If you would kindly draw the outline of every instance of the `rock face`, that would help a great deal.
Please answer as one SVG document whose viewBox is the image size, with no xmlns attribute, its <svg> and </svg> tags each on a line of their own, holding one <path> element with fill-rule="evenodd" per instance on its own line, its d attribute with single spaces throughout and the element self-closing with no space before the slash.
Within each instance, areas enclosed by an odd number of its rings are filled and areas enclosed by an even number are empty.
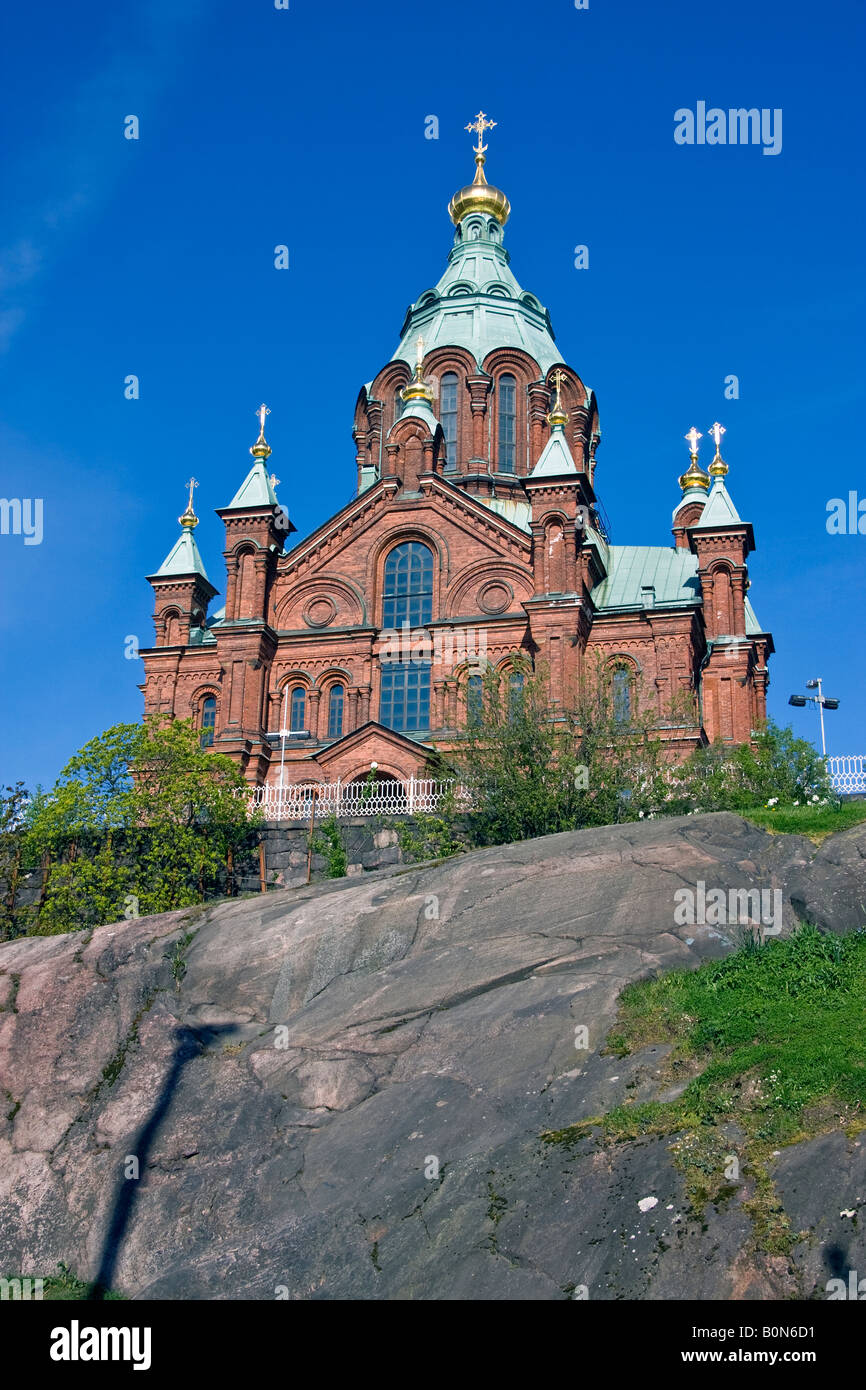
<svg viewBox="0 0 866 1390">
<path fill-rule="evenodd" d="M 700 1220 L 691 1211 L 665 1139 L 645 1139 L 604 1148 L 590 1136 L 570 1148 L 542 1143 L 540 1134 L 603 1111 L 627 1097 L 658 1097 L 665 1047 L 649 1047 L 625 1060 L 600 1054 L 623 985 L 652 972 L 698 963 L 738 945 L 738 928 L 676 924 L 674 892 L 686 886 L 781 890 L 784 932 L 808 910 L 824 929 L 843 932 L 866 924 L 866 830 L 848 831 L 818 850 L 805 839 L 770 836 L 731 814 L 717 814 L 565 834 L 473 853 L 435 866 L 385 869 L 363 877 L 103 927 L 91 934 L 17 940 L 0 948 L 0 1271 L 47 1276 L 61 1260 L 78 1276 L 141 1298 L 557 1299 L 584 1288 L 590 1299 L 818 1297 L 840 1260 L 866 1272 L 864 1229 L 838 1213 L 866 1202 L 866 1149 L 836 1134 L 783 1152 L 777 1186 L 798 1228 L 814 1231 L 789 1261 L 749 1255 L 748 1187 Z M 588 1029 L 588 1048 L 574 1046 L 579 1028 Z"/>
</svg>

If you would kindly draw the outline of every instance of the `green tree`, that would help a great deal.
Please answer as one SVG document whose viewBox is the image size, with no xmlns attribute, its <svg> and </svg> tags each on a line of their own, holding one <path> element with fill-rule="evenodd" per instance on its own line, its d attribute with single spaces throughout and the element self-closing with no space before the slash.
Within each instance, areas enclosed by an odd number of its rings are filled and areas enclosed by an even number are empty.
<svg viewBox="0 0 866 1390">
<path fill-rule="evenodd" d="M 34 797 L 27 819 L 27 853 L 31 863 L 49 862 L 48 882 L 36 929 L 40 932 L 67 931 L 112 920 L 168 910 L 200 902 L 217 891 L 225 877 L 227 859 L 252 842 L 255 826 L 242 773 L 229 758 L 203 749 L 191 721 L 165 721 L 153 715 L 140 724 L 119 724 L 86 744 L 68 763 L 51 792 Z"/>
<path fill-rule="evenodd" d="M 24 916 L 18 907 L 17 901 L 23 875 L 25 848 L 25 816 L 30 797 L 22 781 L 13 786 L 0 787 L 0 893 L 0 940 L 7 940 L 19 933 Z"/>
</svg>

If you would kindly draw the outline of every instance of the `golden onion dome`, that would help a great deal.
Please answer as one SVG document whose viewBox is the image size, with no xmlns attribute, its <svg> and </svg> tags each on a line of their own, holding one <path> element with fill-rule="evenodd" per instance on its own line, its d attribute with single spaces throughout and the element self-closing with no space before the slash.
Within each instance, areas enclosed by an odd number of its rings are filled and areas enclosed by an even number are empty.
<svg viewBox="0 0 866 1390">
<path fill-rule="evenodd" d="M 683 493 L 693 490 L 708 492 L 710 485 L 710 479 L 708 475 L 698 464 L 697 455 L 692 455 L 689 468 L 678 480 Z"/>
<path fill-rule="evenodd" d="M 450 201 L 448 211 L 453 222 L 456 226 L 467 216 L 472 213 L 491 215 L 504 227 L 511 210 L 510 202 L 504 192 L 487 182 L 484 172 L 485 156 L 476 152 L 476 174 L 473 182 L 457 191 Z"/>
</svg>

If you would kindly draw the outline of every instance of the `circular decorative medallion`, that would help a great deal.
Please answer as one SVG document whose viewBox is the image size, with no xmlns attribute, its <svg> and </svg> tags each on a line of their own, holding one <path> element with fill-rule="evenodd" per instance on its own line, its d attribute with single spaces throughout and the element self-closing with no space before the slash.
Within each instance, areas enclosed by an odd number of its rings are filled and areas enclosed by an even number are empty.
<svg viewBox="0 0 866 1390">
<path fill-rule="evenodd" d="M 310 601 L 303 612 L 303 620 L 309 627 L 326 627 L 333 621 L 337 611 L 336 605 L 330 597 L 320 595 Z"/>
<path fill-rule="evenodd" d="M 482 587 L 478 595 L 478 605 L 483 612 L 496 613 L 501 612 L 508 608 L 513 598 L 513 591 L 510 585 L 501 581 L 493 581 Z"/>
</svg>

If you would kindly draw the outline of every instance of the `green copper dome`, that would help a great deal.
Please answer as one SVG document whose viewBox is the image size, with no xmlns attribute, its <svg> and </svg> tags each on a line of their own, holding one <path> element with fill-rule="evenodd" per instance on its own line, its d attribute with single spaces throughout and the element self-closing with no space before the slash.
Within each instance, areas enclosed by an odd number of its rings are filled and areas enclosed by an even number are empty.
<svg viewBox="0 0 866 1390">
<path fill-rule="evenodd" d="M 447 269 L 435 288 L 425 291 L 408 311 L 394 357 L 414 365 L 416 340 L 423 337 L 425 354 L 443 346 L 458 346 L 469 350 L 480 368 L 491 351 L 503 347 L 515 347 L 529 354 L 539 365 L 542 375 L 560 360 L 548 312 L 535 296 L 522 290 L 509 267 L 509 255 L 502 244 L 504 231 L 495 216 L 471 211 L 459 222 Z"/>
</svg>

